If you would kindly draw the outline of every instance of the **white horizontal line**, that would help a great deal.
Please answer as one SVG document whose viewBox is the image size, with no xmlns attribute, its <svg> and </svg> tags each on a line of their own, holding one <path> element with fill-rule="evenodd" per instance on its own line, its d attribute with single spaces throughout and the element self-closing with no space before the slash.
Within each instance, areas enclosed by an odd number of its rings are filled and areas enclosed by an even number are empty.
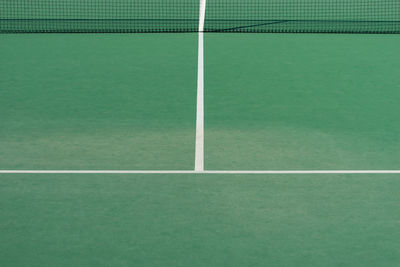
<svg viewBox="0 0 400 267">
<path fill-rule="evenodd" d="M 0 174 L 400 174 L 400 170 L 206 170 L 202 171 L 186 170 L 0 170 Z"/>
</svg>

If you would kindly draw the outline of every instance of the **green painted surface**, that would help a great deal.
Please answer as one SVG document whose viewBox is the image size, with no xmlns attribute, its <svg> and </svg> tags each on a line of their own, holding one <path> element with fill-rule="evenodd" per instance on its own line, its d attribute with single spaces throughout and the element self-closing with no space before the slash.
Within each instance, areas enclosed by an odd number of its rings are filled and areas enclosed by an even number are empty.
<svg viewBox="0 0 400 267">
<path fill-rule="evenodd" d="M 0 35 L 0 126 L 0 169 L 193 169 L 194 156 L 197 59 L 197 34 L 182 34 L 156 35 Z"/>
<path fill-rule="evenodd" d="M 400 35 L 278 35 L 227 34 L 223 35 L 210 34 L 205 37 L 205 163 L 206 169 L 394 169 L 400 169 L 400 56 L 399 51 Z"/>
<path fill-rule="evenodd" d="M 400 264 L 400 234 L 399 230 L 400 212 L 398 189 L 400 185 L 399 175 L 173 175 L 4 175 L 0 176 L 0 266 L 7 266 L 232 266 L 303 266 L 394 267 Z"/>
<path fill-rule="evenodd" d="M 400 175 L 112 175 L 0 174 L 0 266 L 297 266 L 395 267 L 400 265 L 399 198 Z M 197 38 L 195 34 L 162 35 L 1 35 L 0 50 L 0 169 L 192 169 L 194 160 L 195 103 Z M 400 95 L 398 36 L 334 35 L 224 35 L 206 34 L 205 39 L 205 78 L 206 168 L 214 169 L 399 169 L 400 147 L 399 105 Z"/>
</svg>

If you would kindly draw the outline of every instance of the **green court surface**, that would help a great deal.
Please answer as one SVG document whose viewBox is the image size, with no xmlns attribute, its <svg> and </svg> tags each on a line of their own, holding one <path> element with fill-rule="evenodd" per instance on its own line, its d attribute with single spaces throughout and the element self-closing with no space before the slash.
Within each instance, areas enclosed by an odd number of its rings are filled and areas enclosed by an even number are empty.
<svg viewBox="0 0 400 267">
<path fill-rule="evenodd" d="M 198 57 L 198 33 L 182 34 L 40 34 L 0 35 L 0 222 L 0 266 L 294 266 L 396 267 L 400 265 L 400 198 L 398 193 L 400 186 L 400 76 L 399 35 L 240 34 L 204 34 L 204 170 L 312 170 L 398 171 L 392 174 L 234 174 L 188 173 L 62 174 L 58 173 L 26 174 L 6 173 L 1 170 L 130 170 L 193 171 L 195 166 Z"/>
<path fill-rule="evenodd" d="M 400 74 L 400 57 L 398 51 L 400 36 L 392 35 L 316 35 L 308 34 L 298 35 L 233 34 L 229 35 L 206 35 L 205 42 L 205 169 L 265 170 L 328 169 L 398 169 L 400 165 Z"/>
<path fill-rule="evenodd" d="M 0 266 L 341 266 L 362 267 L 369 266 L 398 267 L 400 261 L 399 244 L 400 198 L 398 192 L 400 181 L 398 175 L 231 175 L 208 175 L 204 174 L 184 175 L 87 175 L 75 174 L 71 175 L 47 174 L 36 175 L 0 174 L 0 241 Z"/>
<path fill-rule="evenodd" d="M 197 34 L 182 35 L 2 35 L 0 45 L 2 64 L 0 64 L 1 81 L 0 112 L 1 116 L 0 139 L 0 169 L 193 169 L 194 155 L 194 141 L 197 59 Z"/>
</svg>

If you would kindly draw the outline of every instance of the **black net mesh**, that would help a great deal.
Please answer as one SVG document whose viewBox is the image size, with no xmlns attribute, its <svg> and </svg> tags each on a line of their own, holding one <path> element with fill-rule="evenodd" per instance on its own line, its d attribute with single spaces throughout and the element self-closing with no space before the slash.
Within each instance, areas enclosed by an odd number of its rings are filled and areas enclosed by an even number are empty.
<svg viewBox="0 0 400 267">
<path fill-rule="evenodd" d="M 206 31 L 239 32 L 283 32 L 296 33 L 300 32 L 323 33 L 400 33 L 400 0 L 245 0 L 210 0 L 207 2 Z"/>
<path fill-rule="evenodd" d="M 69 33 L 86 32 L 102 33 L 123 32 L 192 32 L 198 30 L 199 4 L 197 0 L 81 0 L 0 0 L 0 31 L 5 32 L 65 32 Z"/>
<path fill-rule="evenodd" d="M 0 0 L 0 33 L 31 33 L 50 32 L 71 33 L 84 32 L 103 33 L 126 32 L 198 32 L 199 9 L 200 0 Z M 400 33 L 400 0 L 250 0 L 206 0 L 206 14 L 204 28 L 204 32 L 257 32 L 316 33 Z"/>
</svg>

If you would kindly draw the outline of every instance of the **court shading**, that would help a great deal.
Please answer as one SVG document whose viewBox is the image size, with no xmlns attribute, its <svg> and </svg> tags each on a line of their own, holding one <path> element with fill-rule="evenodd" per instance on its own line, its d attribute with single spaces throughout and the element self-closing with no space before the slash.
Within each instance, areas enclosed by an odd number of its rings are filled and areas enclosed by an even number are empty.
<svg viewBox="0 0 400 267">
<path fill-rule="evenodd" d="M 185 169 L 193 169 L 194 156 L 195 122 L 197 38 L 195 34 L 179 35 L 2 35 L 0 45 L 0 57 L 2 58 L 0 84 L 0 169 Z"/>
</svg>

